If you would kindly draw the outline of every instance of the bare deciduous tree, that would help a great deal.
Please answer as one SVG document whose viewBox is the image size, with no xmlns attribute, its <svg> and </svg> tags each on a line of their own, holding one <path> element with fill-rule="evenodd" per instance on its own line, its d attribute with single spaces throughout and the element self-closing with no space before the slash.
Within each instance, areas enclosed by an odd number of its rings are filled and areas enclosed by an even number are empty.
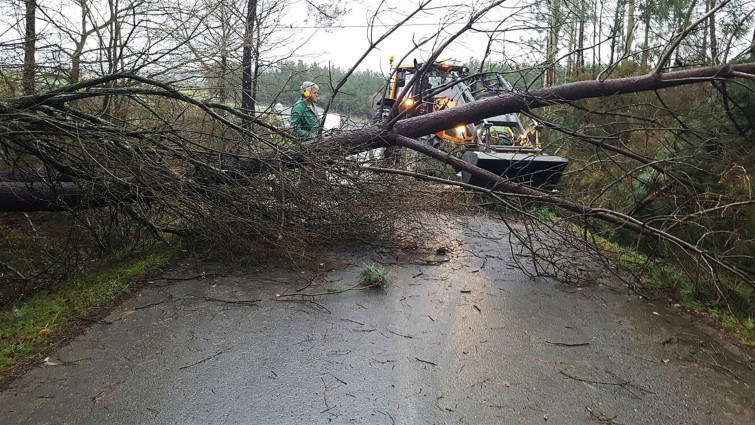
<svg viewBox="0 0 755 425">
<path fill-rule="evenodd" d="M 30 95 L 35 92 L 36 44 L 37 33 L 36 32 L 36 13 L 37 7 L 36 0 L 25 0 L 25 19 L 24 42 L 23 88 L 24 94 Z"/>
</svg>

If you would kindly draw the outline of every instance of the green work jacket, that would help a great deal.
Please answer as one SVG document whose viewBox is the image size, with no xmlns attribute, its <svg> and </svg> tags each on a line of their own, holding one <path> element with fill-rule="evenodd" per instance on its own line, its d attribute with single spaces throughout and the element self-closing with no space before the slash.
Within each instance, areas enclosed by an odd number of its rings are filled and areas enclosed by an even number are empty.
<svg viewBox="0 0 755 425">
<path fill-rule="evenodd" d="M 291 111 L 291 130 L 293 135 L 299 138 L 307 139 L 315 137 L 320 124 L 320 121 L 316 113 L 312 108 L 308 107 L 304 101 L 300 99 L 296 102 Z"/>
</svg>

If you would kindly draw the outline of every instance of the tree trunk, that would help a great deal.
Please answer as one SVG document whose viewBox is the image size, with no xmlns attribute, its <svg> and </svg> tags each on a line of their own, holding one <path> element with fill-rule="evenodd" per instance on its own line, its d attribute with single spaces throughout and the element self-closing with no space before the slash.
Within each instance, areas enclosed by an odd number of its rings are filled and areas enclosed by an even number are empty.
<svg viewBox="0 0 755 425">
<path fill-rule="evenodd" d="M 36 14 L 36 0 L 25 0 L 25 27 L 24 50 L 24 60 L 22 80 L 23 92 L 27 95 L 32 95 L 35 91 L 35 70 L 36 66 L 35 59 L 36 32 L 35 28 Z"/>
<path fill-rule="evenodd" d="M 120 21 L 116 19 L 111 19 L 108 24 L 109 34 L 110 39 L 106 40 L 107 44 L 103 49 L 106 56 L 107 74 L 114 74 L 118 67 L 118 42 L 120 39 Z M 110 96 L 104 96 L 102 100 L 102 115 L 109 115 L 113 108 L 114 97 Z M 111 18 L 118 15 L 118 6 L 116 0 L 109 0 L 108 5 Z M 115 87 L 118 81 L 110 81 L 106 87 Z"/>
<path fill-rule="evenodd" d="M 717 42 L 716 31 L 716 24 L 715 13 L 709 17 L 709 24 L 710 43 L 711 63 L 714 65 L 718 63 L 718 58 L 719 54 Z M 715 0 L 708 0 L 709 8 L 715 7 Z"/>
<path fill-rule="evenodd" d="M 601 53 L 601 49 L 602 43 L 598 43 L 597 40 L 598 34 L 603 23 L 603 1 L 601 0 L 600 5 L 600 10 L 596 21 L 593 22 L 593 34 L 592 45 L 597 47 L 597 62 L 596 59 L 596 51 L 593 46 L 593 59 L 592 64 L 594 69 L 598 65 L 602 64 Z M 596 10 L 598 5 L 598 0 L 594 0 L 593 6 Z"/>
<path fill-rule="evenodd" d="M 632 46 L 634 38 L 635 20 L 635 0 L 629 0 L 626 33 L 626 37 L 624 49 L 624 53 L 625 61 L 629 61 L 629 56 L 632 51 Z"/>
<path fill-rule="evenodd" d="M 697 0 L 693 0 L 687 12 L 682 14 L 678 17 L 677 22 L 676 35 L 681 34 L 685 28 L 689 27 L 691 21 L 691 17 L 694 10 L 697 4 Z M 683 58 L 680 55 L 681 48 L 678 46 L 676 47 L 674 64 L 678 66 L 682 66 L 686 64 L 687 61 Z"/>
<path fill-rule="evenodd" d="M 593 21 L 592 30 L 592 43 L 593 47 L 592 54 L 592 62 L 593 68 L 599 66 L 603 63 L 603 59 L 601 57 L 601 47 L 604 43 L 598 43 L 598 35 L 603 27 L 603 0 L 600 0 L 600 11 L 598 14 L 597 19 Z M 593 6 L 596 10 L 598 6 L 598 0 L 593 1 Z M 593 46 L 598 46 L 597 53 L 597 62 L 595 55 L 595 47 Z"/>
<path fill-rule="evenodd" d="M 88 208 L 105 205 L 104 200 L 100 199 L 100 203 L 93 202 L 89 196 L 78 188 L 74 183 L 66 182 L 57 183 L 50 185 L 39 183 L 35 184 L 15 182 L 2 182 L 0 186 L 0 208 L 3 212 L 64 211 L 74 208 Z"/>
<path fill-rule="evenodd" d="M 224 1 L 220 6 L 220 38 L 219 43 L 220 65 L 217 95 L 219 104 L 225 104 L 229 96 L 229 91 L 228 76 L 232 74 L 229 67 L 230 37 L 231 37 L 229 28 L 233 14 L 229 12 L 229 7 Z"/>
<path fill-rule="evenodd" d="M 226 86 L 226 81 L 228 74 L 228 58 L 225 53 L 221 51 L 220 66 L 220 71 L 219 80 L 217 84 L 219 85 L 218 90 L 218 102 L 221 104 L 225 104 L 228 96 Z"/>
<path fill-rule="evenodd" d="M 72 54 L 71 65 L 71 70 L 69 74 L 69 84 L 75 84 L 79 82 L 80 78 L 80 52 L 78 49 Z"/>
<path fill-rule="evenodd" d="M 331 150 L 337 147 L 356 153 L 376 148 L 393 146 L 397 136 L 416 138 L 452 127 L 451 123 L 477 122 L 489 117 L 518 112 L 585 99 L 648 91 L 755 74 L 755 62 L 725 66 L 700 68 L 660 74 L 652 73 L 637 77 L 630 77 L 611 80 L 587 80 L 526 92 L 519 92 L 484 99 L 464 105 L 398 121 L 391 130 L 373 126 L 343 133 L 330 139 L 316 140 L 301 145 L 307 156 L 297 158 L 291 155 L 287 157 L 292 167 L 317 154 L 317 149 Z M 0 211 L 39 211 L 39 202 L 56 205 L 41 208 L 47 211 L 55 208 L 64 209 L 75 204 L 67 201 L 63 206 L 59 204 L 57 193 L 42 190 L 31 192 L 27 183 L 2 182 L 0 186 Z M 53 97 L 36 96 L 31 98 L 7 99 L 0 104 L 0 114 L 59 103 L 62 101 Z M 233 164 L 224 164 L 228 168 L 247 173 L 255 173 L 266 168 L 265 164 L 276 163 L 268 158 L 241 158 Z M 497 184 L 503 192 L 524 193 L 521 185 L 506 182 Z M 79 193 L 67 186 L 62 186 L 68 199 L 82 199 L 73 197 Z M 81 99 L 84 93 L 69 100 Z M 128 198 L 128 194 L 122 192 L 121 198 Z M 525 192 L 530 194 L 533 189 L 528 188 Z M 550 199 L 553 195 L 546 195 L 545 200 Z"/>
<path fill-rule="evenodd" d="M 80 75 L 81 57 L 87 38 L 87 7 L 86 0 L 79 0 L 81 16 L 81 33 L 79 39 L 71 56 L 71 70 L 69 74 L 69 83 L 74 84 L 80 82 Z"/>
<path fill-rule="evenodd" d="M 558 35 L 560 27 L 559 18 L 560 0 L 550 0 L 550 26 L 548 34 L 547 47 L 546 70 L 545 75 L 544 86 L 552 86 L 556 84 L 556 62 Z"/>
<path fill-rule="evenodd" d="M 621 9 L 623 6 L 623 0 L 619 0 L 617 3 L 614 18 L 614 22 L 612 26 L 611 35 L 611 48 L 609 64 L 613 64 L 615 61 L 615 57 L 617 53 L 619 43 L 618 43 L 621 32 L 622 27 L 620 18 L 621 16 Z"/>
<path fill-rule="evenodd" d="M 247 12 L 245 26 L 243 47 L 242 60 L 242 97 L 241 108 L 243 112 L 249 115 L 253 115 L 255 110 L 255 101 L 252 94 L 253 76 L 253 54 L 255 26 L 254 27 L 257 11 L 257 0 L 247 0 Z"/>
<path fill-rule="evenodd" d="M 585 0 L 579 0 L 579 23 L 577 39 L 577 75 L 584 71 L 583 70 L 585 65 L 584 54 L 584 41 L 585 33 L 584 35 L 586 16 L 586 9 Z"/>
<path fill-rule="evenodd" d="M 257 35 L 255 44 L 256 45 L 253 51 L 253 60 L 252 79 L 251 96 L 253 103 L 256 108 L 256 102 L 259 78 L 261 72 L 260 53 L 262 48 L 261 27 L 261 22 L 257 22 L 256 27 Z"/>
<path fill-rule="evenodd" d="M 655 6 L 652 5 L 652 0 L 648 0 L 645 6 L 642 17 L 644 28 L 643 45 L 642 43 L 643 49 L 641 57 L 641 66 L 643 69 L 647 69 L 649 62 L 649 40 L 651 20 L 652 15 L 651 8 Z"/>
<path fill-rule="evenodd" d="M 575 66 L 576 47 L 576 27 L 574 19 L 567 19 L 569 23 L 568 24 L 568 51 L 566 69 L 566 75 L 569 77 L 573 77 L 575 74 L 574 70 Z"/>
</svg>

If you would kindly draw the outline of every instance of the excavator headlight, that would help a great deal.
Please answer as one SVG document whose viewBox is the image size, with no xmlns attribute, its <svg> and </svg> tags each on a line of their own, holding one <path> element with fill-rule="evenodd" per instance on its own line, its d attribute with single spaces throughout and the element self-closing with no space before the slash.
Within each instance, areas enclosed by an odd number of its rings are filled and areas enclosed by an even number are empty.
<svg viewBox="0 0 755 425">
<path fill-rule="evenodd" d="M 456 137 L 460 139 L 463 139 L 465 136 L 466 130 L 466 126 L 463 125 L 461 126 L 456 127 Z"/>
<path fill-rule="evenodd" d="M 410 98 L 406 98 L 403 103 L 405 108 L 411 108 L 414 104 L 414 100 Z"/>
</svg>

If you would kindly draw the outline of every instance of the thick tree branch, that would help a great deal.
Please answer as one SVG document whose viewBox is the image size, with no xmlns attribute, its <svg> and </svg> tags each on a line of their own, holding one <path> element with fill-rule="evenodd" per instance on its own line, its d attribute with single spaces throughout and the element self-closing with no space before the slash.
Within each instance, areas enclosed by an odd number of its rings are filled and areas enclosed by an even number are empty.
<svg viewBox="0 0 755 425">
<path fill-rule="evenodd" d="M 690 254 L 717 265 L 735 275 L 751 286 L 755 288 L 755 281 L 745 272 L 723 261 L 706 251 L 680 238 L 656 228 L 649 226 L 642 222 L 629 216 L 614 211 L 592 207 L 566 200 L 557 196 L 509 181 L 493 173 L 465 162 L 449 154 L 422 142 L 399 135 L 394 135 L 393 140 L 396 144 L 422 153 L 494 184 L 492 190 L 501 192 L 519 194 L 540 202 L 554 205 L 566 210 L 588 217 L 597 219 L 614 224 L 642 236 L 647 236 L 654 239 L 672 243 Z"/>
</svg>

